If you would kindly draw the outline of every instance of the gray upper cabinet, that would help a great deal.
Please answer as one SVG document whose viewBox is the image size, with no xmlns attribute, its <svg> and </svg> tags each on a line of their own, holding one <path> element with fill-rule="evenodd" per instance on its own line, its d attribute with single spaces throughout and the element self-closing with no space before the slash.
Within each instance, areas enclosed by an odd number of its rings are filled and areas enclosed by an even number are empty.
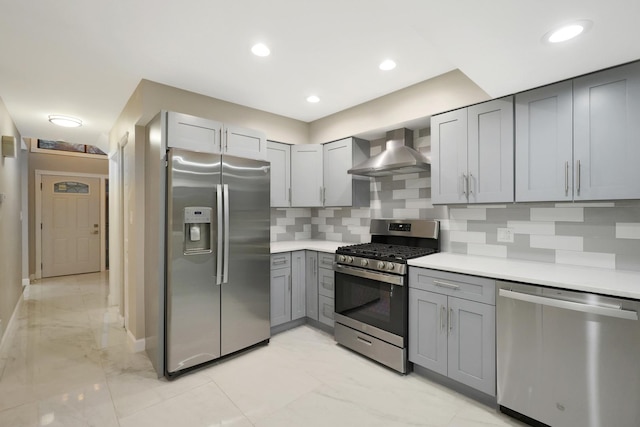
<svg viewBox="0 0 640 427">
<path fill-rule="evenodd" d="M 200 152 L 204 152 L 217 154 L 221 152 L 221 135 L 222 123 L 211 120 L 180 113 L 172 112 L 168 112 L 168 132 L 169 146 Z"/>
<path fill-rule="evenodd" d="M 570 201 L 573 197 L 573 110 L 572 81 L 568 81 L 517 94 L 515 98 L 516 138 L 516 201 L 528 202 L 539 201 Z"/>
<path fill-rule="evenodd" d="M 324 185 L 323 182 L 323 149 L 322 145 L 314 144 L 291 145 L 291 176 L 292 188 L 291 207 L 319 207 L 323 206 Z"/>
<path fill-rule="evenodd" d="M 343 206 L 354 207 L 369 206 L 370 192 L 370 180 L 366 177 L 350 175 L 347 171 L 357 164 L 361 163 L 369 157 L 370 146 L 368 142 L 355 138 L 347 138 L 340 140 L 323 144 L 323 179 L 324 185 L 323 202 L 324 206 L 335 207 Z"/>
<path fill-rule="evenodd" d="M 575 200 L 632 199 L 640 198 L 640 119 L 640 63 L 636 62 L 625 66 L 607 70 L 578 78 L 573 81 L 574 109 L 574 152 Z"/>
<path fill-rule="evenodd" d="M 169 146 L 200 152 L 219 154 L 227 154 L 239 157 L 260 160 L 267 160 L 267 149 L 265 133 L 234 125 L 228 125 L 212 120 L 175 112 L 168 112 L 168 130 Z"/>
<path fill-rule="evenodd" d="M 271 165 L 271 207 L 289 207 L 291 195 L 291 145 L 271 141 L 267 141 L 267 158 Z"/>
<path fill-rule="evenodd" d="M 251 129 L 233 125 L 225 125 L 224 131 L 225 132 L 222 150 L 222 153 L 245 158 L 260 160 L 267 160 L 267 147 L 265 134 Z"/>
<path fill-rule="evenodd" d="M 514 195 L 514 171 L 513 156 L 514 150 L 513 123 L 513 97 L 506 97 L 465 108 L 434 116 L 431 120 L 432 144 L 432 200 L 436 204 L 512 202 Z"/>
<path fill-rule="evenodd" d="M 468 107 L 468 198 L 470 203 L 512 202 L 514 198 L 514 136 L 513 97 L 507 97 Z"/>
<path fill-rule="evenodd" d="M 466 181 L 467 167 L 467 108 L 432 116 L 431 120 L 432 174 L 432 202 L 438 204 L 467 203 Z"/>
</svg>

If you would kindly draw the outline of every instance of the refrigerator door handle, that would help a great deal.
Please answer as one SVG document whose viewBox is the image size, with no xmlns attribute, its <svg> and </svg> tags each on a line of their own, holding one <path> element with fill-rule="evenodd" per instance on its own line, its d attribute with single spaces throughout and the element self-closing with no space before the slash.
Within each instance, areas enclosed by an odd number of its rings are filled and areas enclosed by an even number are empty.
<svg viewBox="0 0 640 427">
<path fill-rule="evenodd" d="M 224 192 L 224 255 L 223 283 L 228 283 L 229 277 L 229 244 L 230 246 L 229 237 L 229 189 L 228 184 L 223 184 Z"/>
<path fill-rule="evenodd" d="M 217 245 L 217 252 L 216 275 L 216 285 L 222 285 L 222 255 L 223 251 L 222 220 L 223 193 L 222 189 L 222 185 L 218 184 L 216 187 L 217 205 L 217 236 L 218 240 Z"/>
</svg>

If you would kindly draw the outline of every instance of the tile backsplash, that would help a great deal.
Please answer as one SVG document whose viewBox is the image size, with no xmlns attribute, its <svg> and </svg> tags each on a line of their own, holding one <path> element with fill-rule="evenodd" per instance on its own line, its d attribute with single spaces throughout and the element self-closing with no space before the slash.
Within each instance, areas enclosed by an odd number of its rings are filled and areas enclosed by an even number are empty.
<svg viewBox="0 0 640 427">
<path fill-rule="evenodd" d="M 369 226 L 371 218 L 413 218 L 441 220 L 441 251 L 448 252 L 529 260 L 583 266 L 593 266 L 615 269 L 640 271 L 640 201 L 595 202 L 589 203 L 529 203 L 488 205 L 432 206 L 431 201 L 431 181 L 430 172 L 371 178 L 371 203 L 369 208 L 275 208 L 271 210 L 271 241 L 319 239 L 357 243 L 370 241 Z M 429 129 L 414 131 L 414 147 L 428 155 L 430 151 Z M 509 228 L 515 238 L 512 243 L 498 242 L 498 228 Z M 384 139 L 371 141 L 371 156 L 380 153 L 384 147 Z"/>
</svg>

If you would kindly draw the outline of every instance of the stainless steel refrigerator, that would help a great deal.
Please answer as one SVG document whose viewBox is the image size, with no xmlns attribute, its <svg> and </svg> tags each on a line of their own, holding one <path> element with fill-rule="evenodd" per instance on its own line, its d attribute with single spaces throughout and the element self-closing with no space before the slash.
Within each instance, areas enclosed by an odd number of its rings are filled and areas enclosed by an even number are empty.
<svg viewBox="0 0 640 427">
<path fill-rule="evenodd" d="M 167 236 L 166 259 L 165 376 L 172 377 L 189 369 L 270 339 L 270 286 L 269 282 L 270 202 L 270 170 L 268 162 L 230 156 L 189 151 L 177 148 L 169 148 L 167 156 L 167 208 L 166 212 Z"/>
</svg>

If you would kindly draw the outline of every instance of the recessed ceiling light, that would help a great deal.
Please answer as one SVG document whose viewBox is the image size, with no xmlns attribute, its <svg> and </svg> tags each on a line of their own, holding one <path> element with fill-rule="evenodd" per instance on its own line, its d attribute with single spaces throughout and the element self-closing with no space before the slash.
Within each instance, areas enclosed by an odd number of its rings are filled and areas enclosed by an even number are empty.
<svg viewBox="0 0 640 427">
<path fill-rule="evenodd" d="M 312 95 L 307 97 L 307 101 L 310 103 L 317 103 L 321 100 L 320 99 L 319 97 L 315 95 Z"/>
<path fill-rule="evenodd" d="M 254 45 L 251 49 L 252 53 L 257 56 L 264 57 L 269 56 L 270 54 L 270 50 L 265 44 L 259 43 Z"/>
<path fill-rule="evenodd" d="M 82 122 L 80 119 L 72 117 L 60 115 L 48 115 L 48 120 L 52 123 L 64 127 L 78 127 L 82 126 Z"/>
<path fill-rule="evenodd" d="M 545 34 L 543 38 L 544 41 L 550 43 L 559 43 L 567 41 L 574 38 L 583 33 L 587 31 L 591 26 L 592 22 L 588 20 L 580 20 L 554 29 Z"/>
<path fill-rule="evenodd" d="M 392 60 L 391 59 L 387 59 L 380 63 L 379 68 L 382 70 L 386 71 L 394 69 L 396 67 L 396 63 Z"/>
</svg>

